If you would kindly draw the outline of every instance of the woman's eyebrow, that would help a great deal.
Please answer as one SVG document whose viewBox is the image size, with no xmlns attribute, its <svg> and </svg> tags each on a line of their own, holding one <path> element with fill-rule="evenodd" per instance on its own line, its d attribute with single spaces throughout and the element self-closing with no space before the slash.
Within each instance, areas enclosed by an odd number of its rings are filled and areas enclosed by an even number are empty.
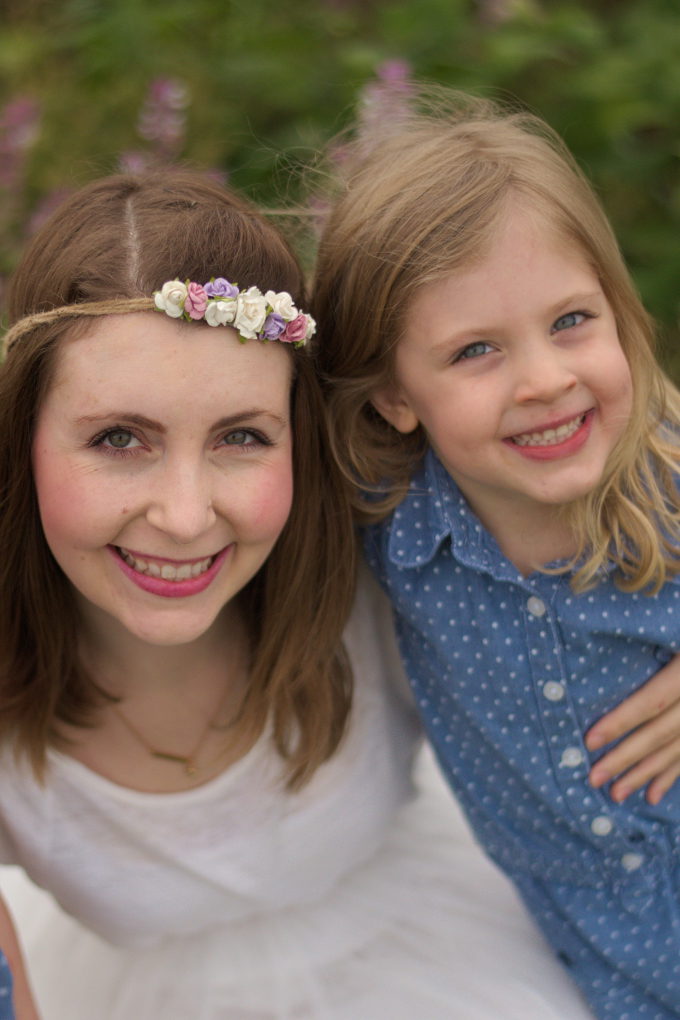
<svg viewBox="0 0 680 1020">
<path fill-rule="evenodd" d="M 115 419 L 119 421 L 132 424 L 164 434 L 168 431 L 165 425 L 159 422 L 137 413 L 115 410 L 111 410 L 92 415 L 79 416 L 75 421 L 76 425 L 94 425 Z M 282 427 L 287 424 L 287 420 L 268 409 L 254 407 L 245 409 L 223 417 L 219 419 L 211 426 L 211 430 L 218 430 L 231 427 L 236 424 L 249 422 L 255 419 L 265 417 Z"/>
<path fill-rule="evenodd" d="M 167 429 L 161 423 L 134 412 L 128 412 L 116 410 L 107 410 L 96 414 L 80 416 L 74 420 L 76 425 L 94 425 L 115 419 L 164 433 Z"/>
</svg>

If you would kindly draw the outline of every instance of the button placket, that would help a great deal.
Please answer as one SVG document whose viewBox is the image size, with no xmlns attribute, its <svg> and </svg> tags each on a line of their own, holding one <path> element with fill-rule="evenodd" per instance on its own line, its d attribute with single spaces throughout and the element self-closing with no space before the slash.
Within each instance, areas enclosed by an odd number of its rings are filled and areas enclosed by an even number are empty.
<svg viewBox="0 0 680 1020">
<path fill-rule="evenodd" d="M 592 839 L 590 821 L 596 810 L 602 813 L 604 805 L 591 800 L 589 795 L 593 792 L 587 785 L 588 759 L 582 745 L 582 735 L 569 698 L 561 655 L 560 637 L 554 631 L 549 607 L 551 599 L 542 597 L 534 591 L 526 594 L 524 603 L 527 641 L 530 654 L 528 659 L 539 701 L 539 710 L 547 745 L 553 762 L 553 774 L 569 807 L 573 822 Z"/>
</svg>

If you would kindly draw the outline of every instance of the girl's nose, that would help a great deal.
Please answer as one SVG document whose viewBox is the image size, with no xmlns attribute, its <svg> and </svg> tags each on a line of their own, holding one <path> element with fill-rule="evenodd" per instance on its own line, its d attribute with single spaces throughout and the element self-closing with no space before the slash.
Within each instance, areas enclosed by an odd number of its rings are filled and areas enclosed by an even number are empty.
<svg viewBox="0 0 680 1020">
<path fill-rule="evenodd" d="M 569 364 L 567 353 L 546 339 L 541 343 L 533 344 L 527 347 L 517 365 L 515 399 L 520 403 L 535 401 L 546 403 L 553 402 L 576 385 L 578 380 Z"/>
<path fill-rule="evenodd" d="M 208 530 L 214 523 L 216 518 L 209 479 L 205 473 L 194 469 L 189 466 L 178 465 L 173 469 L 166 469 L 162 477 L 157 479 L 149 503 L 146 516 L 150 524 L 167 535 L 179 544 L 189 544 Z"/>
</svg>

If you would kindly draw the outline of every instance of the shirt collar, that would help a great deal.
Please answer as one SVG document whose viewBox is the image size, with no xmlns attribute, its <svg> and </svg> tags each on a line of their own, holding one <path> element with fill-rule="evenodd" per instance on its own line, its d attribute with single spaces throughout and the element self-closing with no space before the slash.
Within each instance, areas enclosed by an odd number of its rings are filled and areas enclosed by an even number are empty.
<svg viewBox="0 0 680 1020">
<path fill-rule="evenodd" d="M 515 566 L 504 557 L 495 539 L 484 527 L 474 513 L 462 493 L 432 449 L 429 449 L 413 478 L 406 496 L 394 512 L 390 527 L 387 551 L 388 560 L 395 566 L 405 568 L 418 568 L 430 563 L 436 556 L 441 545 L 449 538 L 453 557 L 461 564 L 475 569 L 489 571 L 499 578 L 523 584 L 525 580 Z M 602 566 L 602 576 L 612 573 L 616 567 L 610 560 Z M 559 566 L 559 560 L 550 565 Z"/>
<path fill-rule="evenodd" d="M 430 448 L 412 480 L 407 495 L 394 513 L 391 525 L 388 547 L 388 558 L 395 565 L 401 567 L 420 567 L 432 561 L 443 541 L 450 537 L 453 554 L 457 559 L 471 566 L 487 568 L 499 560 L 500 552 L 493 538 L 488 534 L 472 511 L 464 497 L 434 452 Z"/>
</svg>

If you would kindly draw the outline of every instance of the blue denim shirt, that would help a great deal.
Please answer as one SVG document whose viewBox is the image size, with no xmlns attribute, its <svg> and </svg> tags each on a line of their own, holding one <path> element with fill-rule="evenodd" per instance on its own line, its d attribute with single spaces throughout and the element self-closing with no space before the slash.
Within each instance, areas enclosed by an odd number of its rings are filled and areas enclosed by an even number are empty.
<svg viewBox="0 0 680 1020">
<path fill-rule="evenodd" d="M 3 952 L 0 949 L 0 1020 L 14 1020 L 15 1014 L 13 1006 L 13 996 L 12 998 L 13 986 L 12 977 L 8 962 Z"/>
<path fill-rule="evenodd" d="M 436 456 L 429 452 L 406 497 L 388 520 L 365 531 L 366 557 L 392 600 L 402 655 L 422 718 L 443 770 L 484 849 L 512 879 L 559 956 L 581 986 L 597 1016 L 611 1020 L 680 1018 L 680 783 L 655 807 L 639 791 L 620 806 L 588 784 L 587 775 L 596 757 L 585 749 L 583 737 L 588 727 L 638 687 L 680 648 L 680 583 L 673 579 L 655 596 L 622 593 L 609 574 L 594 590 L 575 596 L 566 575 L 533 574 L 524 578 L 502 553 L 491 535 L 485 530 Z"/>
</svg>

